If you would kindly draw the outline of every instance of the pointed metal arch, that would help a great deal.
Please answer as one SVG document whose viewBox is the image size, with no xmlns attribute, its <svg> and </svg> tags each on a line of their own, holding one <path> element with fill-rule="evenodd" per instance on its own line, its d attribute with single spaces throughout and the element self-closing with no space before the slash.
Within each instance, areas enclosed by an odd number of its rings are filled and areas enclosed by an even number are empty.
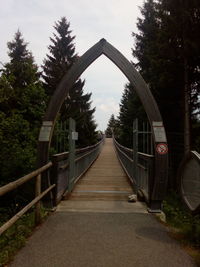
<svg viewBox="0 0 200 267">
<path fill-rule="evenodd" d="M 157 200 L 162 200 L 167 184 L 167 179 L 168 157 L 167 153 L 163 154 L 157 152 L 156 148 L 159 142 L 156 139 L 155 132 L 153 128 L 153 124 L 159 126 L 163 125 L 162 118 L 156 102 L 143 78 L 136 70 L 133 65 L 114 47 L 104 39 L 101 40 L 84 53 L 76 62 L 62 79 L 55 91 L 55 92 L 51 99 L 43 120 L 43 125 L 41 128 L 38 147 L 38 157 L 41 165 L 45 164 L 48 160 L 48 152 L 53 132 L 55 121 L 61 107 L 70 89 L 81 75 L 96 59 L 102 55 L 104 55 L 112 61 L 122 72 L 127 78 L 133 86 L 141 101 L 145 110 L 152 128 L 155 150 L 155 181 L 152 187 L 152 199 Z M 166 139 L 162 143 L 166 145 Z M 165 136 L 165 131 L 163 126 L 164 133 Z"/>
</svg>

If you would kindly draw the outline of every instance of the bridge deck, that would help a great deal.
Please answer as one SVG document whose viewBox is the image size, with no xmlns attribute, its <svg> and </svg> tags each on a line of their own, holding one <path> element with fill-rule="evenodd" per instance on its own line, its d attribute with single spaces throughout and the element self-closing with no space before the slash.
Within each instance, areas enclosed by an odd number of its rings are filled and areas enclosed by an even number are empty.
<svg viewBox="0 0 200 267">
<path fill-rule="evenodd" d="M 128 195 L 132 193 L 131 187 L 127 179 L 127 177 L 119 163 L 119 162 L 116 156 L 112 142 L 111 138 L 105 140 L 105 144 L 99 157 L 93 165 L 85 175 L 76 186 L 70 198 L 70 199 L 83 200 L 127 200 Z"/>
<path fill-rule="evenodd" d="M 66 201 L 62 201 L 58 207 L 57 211 L 79 211 L 118 212 L 137 212 L 146 212 L 145 206 L 140 203 L 135 203 L 134 208 L 132 203 L 127 203 L 128 195 L 133 193 L 131 185 L 128 179 L 117 158 L 116 154 L 114 150 L 112 139 L 107 138 L 104 145 L 101 153 L 90 169 L 88 171 L 80 180 L 76 186 L 69 199 L 66 197 Z"/>
<path fill-rule="evenodd" d="M 189 267 L 196 266 L 191 259 L 180 247 L 177 243 L 168 236 L 167 229 L 156 220 L 153 215 L 147 213 L 145 207 L 140 203 L 127 203 L 127 195 L 131 193 L 131 188 L 123 171 L 119 165 L 112 146 L 111 140 L 106 140 L 102 153 L 89 171 L 79 182 L 69 200 L 62 201 L 55 213 L 47 219 L 47 221 L 36 230 L 25 246 L 18 254 L 9 266 L 16 267 L 82 267 L 131 267 L 135 266 L 140 267 L 181 267 L 185 266 Z"/>
</svg>

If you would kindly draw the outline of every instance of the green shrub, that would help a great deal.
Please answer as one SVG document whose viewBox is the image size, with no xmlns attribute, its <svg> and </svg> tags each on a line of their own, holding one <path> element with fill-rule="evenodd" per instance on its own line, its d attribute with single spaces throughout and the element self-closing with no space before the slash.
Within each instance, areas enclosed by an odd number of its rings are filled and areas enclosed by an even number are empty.
<svg viewBox="0 0 200 267">
<path fill-rule="evenodd" d="M 25 243 L 28 236 L 30 236 L 35 226 L 35 220 L 34 213 L 35 212 L 31 211 L 18 220 L 16 223 L 0 236 L 0 266 L 4 266 L 7 263 L 12 260 L 12 259 L 16 253 Z M 6 210 L 1 209 L 0 224 L 0 226 L 9 219 Z M 47 215 L 47 213 L 43 208 L 42 210 L 42 216 L 43 220 Z"/>
<path fill-rule="evenodd" d="M 176 192 L 170 192 L 169 194 L 163 203 L 163 210 L 166 215 L 166 217 L 167 223 L 174 227 L 178 229 L 179 233 L 182 235 L 186 242 L 188 242 L 195 246 L 200 247 L 200 215 L 193 216 L 185 207 L 182 202 L 181 199 Z"/>
</svg>

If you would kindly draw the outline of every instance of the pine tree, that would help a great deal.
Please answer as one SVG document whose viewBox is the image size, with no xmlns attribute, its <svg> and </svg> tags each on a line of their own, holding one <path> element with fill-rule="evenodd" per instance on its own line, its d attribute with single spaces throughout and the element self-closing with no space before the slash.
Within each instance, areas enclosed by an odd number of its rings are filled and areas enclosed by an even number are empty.
<svg viewBox="0 0 200 267">
<path fill-rule="evenodd" d="M 152 64 L 158 64 L 157 61 L 158 46 L 157 41 L 156 43 L 159 28 L 159 24 L 157 18 L 156 6 L 153 0 L 149 0 L 144 2 L 143 7 L 140 9 L 141 11 L 142 18 L 138 18 L 137 27 L 140 33 L 131 33 L 135 40 L 135 44 L 133 50 L 132 48 L 133 57 L 136 57 L 138 60 L 138 64 L 135 65 L 140 72 L 144 79 L 149 82 L 156 79 L 156 75 L 153 67 L 152 69 Z"/>
<path fill-rule="evenodd" d="M 191 148 L 190 144 L 191 140 L 190 136 L 191 134 L 191 124 L 193 119 L 194 121 L 199 111 L 199 105 L 198 96 L 200 92 L 198 84 L 199 80 L 199 74 L 197 70 L 199 67 L 199 56 L 198 49 L 200 40 L 197 28 L 200 24 L 200 3 L 195 0 L 178 0 L 174 1 L 168 0 L 162 0 L 159 5 L 158 5 L 162 20 L 163 28 L 166 34 L 165 35 L 171 42 L 171 47 L 177 53 L 173 56 L 178 59 L 178 62 L 181 66 L 182 71 L 181 76 L 179 79 L 182 80 L 182 88 L 179 89 L 182 93 L 183 99 L 184 125 L 184 149 L 186 154 Z"/>
<path fill-rule="evenodd" d="M 119 141 L 124 146 L 132 148 L 133 142 L 133 122 L 136 118 L 142 121 L 147 119 L 146 114 L 140 101 L 132 85 L 128 83 L 127 85 L 126 83 L 124 90 L 120 104 L 119 121 L 120 128 Z"/>
<path fill-rule="evenodd" d="M 40 125 L 45 108 L 45 94 L 43 89 L 39 80 L 39 74 L 32 55 L 27 49 L 27 45 L 24 41 L 21 33 L 18 31 L 15 35 L 14 40 L 8 43 L 10 62 L 4 65 L 0 79 L 0 140 L 1 144 L 0 159 L 1 163 L 0 174 L 3 182 L 7 182 L 11 179 L 12 180 L 30 171 L 34 166 L 36 158 L 37 139 Z"/>
<path fill-rule="evenodd" d="M 181 63 L 177 57 L 177 52 L 173 45 L 167 30 L 165 29 L 163 19 L 160 15 L 156 3 L 152 0 L 147 0 L 141 10 L 144 19 L 139 19 L 137 25 L 139 30 L 139 34 L 132 34 L 135 38 L 136 44 L 132 54 L 139 60 L 137 66 L 141 74 L 149 86 L 156 100 L 162 115 L 167 132 L 183 132 L 183 121 L 178 118 L 185 116 L 184 115 L 183 100 L 183 82 L 181 78 L 183 74 L 183 68 Z M 173 116 L 174 120 L 170 120 Z"/>
<path fill-rule="evenodd" d="M 52 96 L 56 88 L 63 77 L 77 59 L 77 54 L 75 54 L 75 47 L 74 42 L 75 36 L 71 36 L 70 24 L 65 17 L 62 17 L 60 21 L 56 22 L 54 28 L 56 32 L 50 40 L 52 44 L 48 47 L 50 54 L 45 56 L 48 57 L 44 60 L 43 69 L 43 74 L 42 76 L 44 80 L 44 84 L 46 91 L 47 95 Z"/>
<path fill-rule="evenodd" d="M 143 18 L 138 20 L 138 24 L 139 34 L 134 35 L 136 43 L 135 47 L 133 50 L 133 54 L 138 60 L 138 68 L 147 83 L 157 102 L 163 119 L 165 128 L 167 132 L 170 154 L 171 180 L 175 176 L 176 170 L 182 158 L 183 154 L 184 106 L 184 95 L 183 90 L 184 86 L 183 77 L 184 71 L 183 66 L 183 62 L 180 61 L 180 57 L 177 51 L 178 49 L 175 42 L 170 33 L 169 24 L 169 14 L 168 10 L 161 6 L 161 0 L 159 4 L 152 0 L 147 0 L 142 7 L 141 11 Z"/>
<path fill-rule="evenodd" d="M 53 38 L 50 38 L 52 44 L 49 47 L 49 51 L 50 53 L 44 61 L 43 72 L 44 86 L 48 95 L 51 96 L 55 90 L 60 81 L 63 77 L 68 71 L 77 59 L 77 54 L 75 53 L 74 36 L 71 36 L 70 24 L 65 17 L 62 17 L 61 20 L 56 23 L 54 27 L 56 33 L 54 33 Z M 82 146 L 95 143 L 96 138 L 96 125 L 93 119 L 93 115 L 96 109 L 91 109 L 91 101 L 90 103 L 91 94 L 84 94 L 83 89 L 85 82 L 79 79 L 74 85 L 71 89 L 67 98 L 65 99 L 60 111 L 60 120 L 65 121 L 71 117 L 76 120 L 77 130 L 81 131 L 79 134 L 79 141 L 76 143 L 80 146 Z M 85 133 L 88 133 L 88 136 L 85 136 Z"/>
<path fill-rule="evenodd" d="M 147 0 L 144 4 L 141 10 L 143 18 L 138 20 L 138 24 L 139 34 L 134 34 L 136 44 L 132 54 L 137 57 L 138 61 L 137 66 L 147 83 L 148 83 L 153 94 L 156 99 L 162 115 L 167 132 L 168 140 L 170 147 L 170 161 L 175 173 L 183 154 L 184 150 L 183 144 L 185 138 L 185 151 L 187 152 L 190 148 L 190 124 L 191 118 L 198 119 L 199 103 L 198 97 L 199 93 L 199 52 L 198 54 L 199 40 L 197 30 L 200 20 L 200 16 L 199 1 L 193 0 L 158 0 L 160 1 Z"/>
<path fill-rule="evenodd" d="M 108 137 L 112 137 L 113 133 L 115 133 L 115 129 L 117 124 L 117 120 L 115 119 L 114 114 L 112 114 L 108 122 L 108 123 L 105 133 L 107 138 Z"/>
<path fill-rule="evenodd" d="M 77 142 L 78 147 L 82 147 L 94 144 L 97 140 L 97 135 L 96 128 L 97 126 L 94 120 L 94 116 L 95 108 L 91 108 L 91 106 L 92 102 L 90 101 L 91 95 L 91 93 L 84 94 L 83 89 L 85 83 L 86 82 L 79 79 L 76 83 L 72 89 L 73 92 L 72 97 L 68 97 L 65 102 L 66 108 L 66 112 L 61 114 L 64 117 L 61 119 L 72 117 L 76 122 L 76 129 L 79 133 L 79 138 Z"/>
</svg>

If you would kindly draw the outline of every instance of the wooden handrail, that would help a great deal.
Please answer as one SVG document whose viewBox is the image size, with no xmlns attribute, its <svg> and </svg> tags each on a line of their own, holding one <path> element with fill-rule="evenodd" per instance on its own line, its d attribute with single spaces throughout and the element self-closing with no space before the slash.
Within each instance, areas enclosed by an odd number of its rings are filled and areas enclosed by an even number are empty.
<svg viewBox="0 0 200 267">
<path fill-rule="evenodd" d="M 52 166 L 52 162 L 49 162 L 49 163 L 34 171 L 22 177 L 15 181 L 9 183 L 1 187 L 0 188 L 0 196 L 2 196 L 7 193 L 17 188 L 21 185 L 35 177 L 43 172 Z"/>
<path fill-rule="evenodd" d="M 154 158 L 156 156 L 148 154 L 140 152 L 138 152 L 138 156 L 139 155 L 146 158 Z"/>
<path fill-rule="evenodd" d="M 116 147 L 118 150 L 119 151 L 131 162 L 133 162 L 133 159 L 132 159 L 123 151 L 117 146 Z"/>
<path fill-rule="evenodd" d="M 35 205 L 35 221 L 37 225 L 39 223 L 41 219 L 40 214 L 40 200 L 54 188 L 56 187 L 56 183 L 48 187 L 45 191 L 41 193 L 41 173 L 49 169 L 53 164 L 50 160 L 50 162 L 34 171 L 20 178 L 1 187 L 0 188 L 0 197 L 13 190 L 17 188 L 23 184 L 34 178 L 36 179 L 35 198 L 27 205 L 9 220 L 0 227 L 0 235 L 2 234 L 9 228 L 20 218 L 32 207 Z M 75 162 L 77 162 L 82 158 L 88 155 L 94 151 L 102 141 L 101 139 L 101 141 L 94 145 L 80 150 L 78 151 L 85 152 L 91 150 L 84 155 L 76 159 Z M 57 157 L 61 158 L 65 158 L 68 156 L 68 152 L 63 152 L 65 153 L 58 154 L 53 157 L 55 157 L 54 161 Z"/>
<path fill-rule="evenodd" d="M 98 147 L 96 145 L 94 148 L 85 154 L 75 159 L 75 163 L 79 161 L 83 158 L 89 155 L 95 151 Z"/>
<path fill-rule="evenodd" d="M 35 211 L 35 220 L 36 224 L 40 223 L 41 218 L 40 213 L 40 200 L 57 185 L 55 184 L 54 184 L 48 187 L 45 191 L 41 193 L 41 173 L 47 170 L 51 167 L 53 163 L 49 161 L 49 163 L 26 175 L 13 182 L 8 183 L 8 184 L 1 187 L 0 188 L 0 196 L 2 196 L 7 193 L 17 188 L 21 185 L 27 182 L 33 178 L 36 178 L 36 184 L 35 193 L 36 197 L 27 205 L 9 220 L 0 227 L 0 235 L 2 234 L 9 228 L 20 218 L 32 207 L 36 204 Z"/>
<path fill-rule="evenodd" d="M 8 221 L 0 227 L 0 235 L 1 235 L 9 228 L 20 218 L 34 205 L 40 201 L 43 197 L 55 187 L 55 184 L 53 184 L 42 193 L 34 199 L 26 206 L 15 215 Z"/>
<path fill-rule="evenodd" d="M 93 145 L 78 149 L 75 151 L 77 155 L 78 154 L 79 154 L 86 151 L 93 149 L 99 145 L 103 140 L 104 139 L 101 140 L 97 143 Z"/>
<path fill-rule="evenodd" d="M 69 156 L 69 152 L 61 152 L 63 153 L 59 153 L 52 156 L 53 157 L 53 161 L 54 161 L 58 162 L 63 160 L 67 160 Z M 98 146 L 103 140 L 103 139 L 94 145 L 88 146 L 83 148 L 77 149 L 75 150 L 75 154 L 77 155 L 81 153 L 87 152 L 87 151 L 92 149 Z M 67 167 L 67 164 L 66 165 Z"/>
<path fill-rule="evenodd" d="M 126 151 L 132 153 L 133 153 L 133 149 L 128 148 L 122 145 L 118 142 L 117 141 L 115 138 L 116 137 L 113 137 L 114 141 L 118 147 L 119 146 L 121 148 L 122 148 Z"/>
<path fill-rule="evenodd" d="M 86 151 L 86 152 L 84 155 L 81 156 L 76 158 L 75 161 L 75 163 L 82 159 L 83 158 L 94 152 L 94 150 L 98 148 L 98 144 L 99 146 L 102 141 L 101 139 L 101 141 L 94 145 L 83 148 L 76 150 L 76 153 L 79 154 Z M 60 154 L 55 154 L 54 156 L 59 158 L 55 161 L 59 161 L 58 162 L 64 159 L 59 157 L 64 155 L 68 155 L 67 154 L 65 154 L 69 152 L 65 152 Z M 69 168 L 69 164 L 68 162 L 62 166 L 61 166 L 58 168 L 63 170 L 67 168 L 68 166 Z M 89 152 L 87 152 L 88 151 L 89 149 Z"/>
</svg>

